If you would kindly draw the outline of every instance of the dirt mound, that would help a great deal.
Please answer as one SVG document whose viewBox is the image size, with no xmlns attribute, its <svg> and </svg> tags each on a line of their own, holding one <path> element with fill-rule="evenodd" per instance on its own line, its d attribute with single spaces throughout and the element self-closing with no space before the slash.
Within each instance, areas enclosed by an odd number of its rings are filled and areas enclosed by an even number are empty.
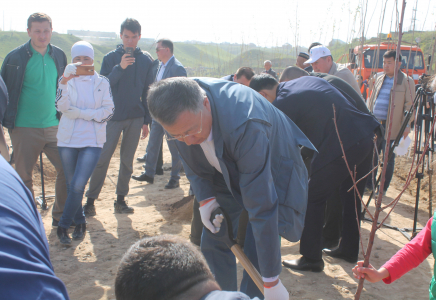
<svg viewBox="0 0 436 300">
<path fill-rule="evenodd" d="M 169 211 L 172 217 L 176 221 L 183 221 L 190 222 L 192 218 L 192 213 L 193 209 L 192 209 L 194 198 L 193 196 L 188 196 L 184 197 L 180 200 L 174 203 L 169 206 Z"/>
</svg>

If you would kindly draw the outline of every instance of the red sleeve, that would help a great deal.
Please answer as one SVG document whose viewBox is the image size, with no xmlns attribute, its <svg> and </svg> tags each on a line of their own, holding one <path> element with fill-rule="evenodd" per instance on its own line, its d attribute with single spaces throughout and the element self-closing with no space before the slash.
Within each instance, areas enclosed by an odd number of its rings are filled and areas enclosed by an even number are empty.
<svg viewBox="0 0 436 300">
<path fill-rule="evenodd" d="M 383 278 L 384 283 L 389 284 L 403 276 L 406 273 L 419 265 L 432 253 L 431 242 L 431 228 L 433 217 L 427 223 L 426 227 L 413 239 L 408 243 L 392 257 L 389 261 L 385 263 L 382 267 L 386 268 L 389 272 L 390 276 L 384 279 Z"/>
</svg>

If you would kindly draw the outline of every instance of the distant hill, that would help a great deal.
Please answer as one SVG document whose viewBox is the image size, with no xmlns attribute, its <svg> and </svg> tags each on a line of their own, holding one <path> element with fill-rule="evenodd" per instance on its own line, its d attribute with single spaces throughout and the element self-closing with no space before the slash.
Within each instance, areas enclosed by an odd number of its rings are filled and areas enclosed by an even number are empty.
<svg viewBox="0 0 436 300">
<path fill-rule="evenodd" d="M 296 55 L 300 51 L 308 51 L 303 47 L 294 48 L 290 44 L 272 47 L 258 47 L 254 44 L 206 43 L 188 41 L 190 42 L 176 42 L 174 52 L 176 57 L 188 69 L 188 76 L 202 76 L 221 77 L 235 72 L 239 67 L 246 66 L 252 67 L 257 74 L 263 70 L 263 61 L 272 60 L 273 69 L 280 72 L 288 66 L 295 64 Z M 11 50 L 28 41 L 29 37 L 26 32 L 20 32 L 0 31 L 0 64 L 2 64 L 5 57 Z M 102 60 L 105 54 L 114 49 L 120 43 L 120 39 L 108 39 L 86 38 L 93 45 L 95 52 L 94 62 L 97 71 L 100 71 Z M 434 41 L 433 39 L 435 32 L 416 32 L 412 39 L 412 32 L 406 32 L 403 36 L 403 40 L 410 42 L 417 37 L 421 38 L 420 46 L 423 50 L 426 57 L 430 54 Z M 70 50 L 73 44 L 81 39 L 73 35 L 53 33 L 52 43 L 64 50 L 69 61 L 71 61 Z M 350 44 L 346 44 L 342 41 L 335 39 L 330 42 L 330 49 L 336 62 L 342 55 L 348 53 L 348 49 L 360 45 L 357 38 Z M 138 45 L 142 50 L 147 51 L 156 59 L 155 46 L 152 39 L 142 38 Z M 377 43 L 376 38 L 367 39 L 366 44 Z M 346 55 L 341 62 L 346 63 Z"/>
</svg>

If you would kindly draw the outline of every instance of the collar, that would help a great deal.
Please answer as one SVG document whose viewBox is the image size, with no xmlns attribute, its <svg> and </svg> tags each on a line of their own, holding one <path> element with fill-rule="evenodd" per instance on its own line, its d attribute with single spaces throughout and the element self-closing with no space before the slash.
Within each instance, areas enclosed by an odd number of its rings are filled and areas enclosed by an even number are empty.
<svg viewBox="0 0 436 300">
<path fill-rule="evenodd" d="M 165 67 L 169 64 L 169 63 L 174 57 L 174 55 L 172 55 L 170 59 L 165 63 L 161 62 L 162 66 Z"/>
<path fill-rule="evenodd" d="M 329 74 L 333 75 L 336 71 L 337 70 L 337 66 L 335 62 L 332 62 L 332 66 L 329 71 L 328 74 Z"/>
<path fill-rule="evenodd" d="M 208 137 L 205 141 L 208 142 L 213 141 L 213 133 L 212 126 L 210 132 L 210 133 Z"/>
<path fill-rule="evenodd" d="M 28 45 L 28 52 L 29 56 L 32 56 L 33 54 L 40 53 L 38 52 L 33 48 L 31 44 L 31 40 L 29 40 Z M 50 47 L 50 43 L 49 45 L 48 43 L 47 48 L 45 55 L 47 54 L 51 54 L 49 53 L 51 49 Z"/>
</svg>

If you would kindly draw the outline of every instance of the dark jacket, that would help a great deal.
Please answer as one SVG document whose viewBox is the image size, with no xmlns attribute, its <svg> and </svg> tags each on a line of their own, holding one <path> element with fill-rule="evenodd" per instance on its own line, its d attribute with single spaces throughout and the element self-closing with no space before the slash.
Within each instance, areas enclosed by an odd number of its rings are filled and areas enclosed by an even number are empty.
<svg viewBox="0 0 436 300">
<path fill-rule="evenodd" d="M 147 94 L 149 87 L 153 82 L 153 60 L 150 54 L 142 51 L 137 47 L 134 52 L 135 63 L 122 70 L 120 65 L 121 59 L 125 52 L 123 45 L 121 43 L 117 48 L 104 56 L 100 73 L 109 79 L 112 91 L 112 94 L 115 107 L 115 111 L 111 121 L 122 121 L 128 119 L 144 117 L 144 124 L 151 124 L 151 117 L 147 105 Z"/>
<path fill-rule="evenodd" d="M 20 98 L 21 90 L 24 79 L 25 71 L 28 62 L 33 54 L 30 48 L 30 39 L 28 42 L 11 51 L 6 57 L 3 63 L 1 71 L 1 75 L 6 85 L 9 95 L 9 102 L 2 122 L 4 126 L 10 129 L 14 128 L 18 107 L 18 102 Z M 49 44 L 49 55 L 51 56 L 55 63 L 58 75 L 58 79 L 61 77 L 67 64 L 67 59 L 65 53 L 59 48 L 53 45 Z M 58 80 L 56 80 L 56 90 L 58 86 Z"/>
<path fill-rule="evenodd" d="M 278 79 L 277 73 L 271 68 L 267 71 L 265 70 L 261 72 L 264 73 L 268 74 L 272 76 L 276 79 Z"/>
<path fill-rule="evenodd" d="M 313 68 L 310 64 L 310 66 L 306 67 L 304 70 L 310 73 L 311 72 L 313 72 Z"/>
<path fill-rule="evenodd" d="M 229 81 L 233 82 L 234 80 L 234 74 L 230 74 L 232 75 L 228 75 L 221 78 L 223 80 Z"/>
<path fill-rule="evenodd" d="M 353 100 L 342 95 L 337 89 L 333 87 L 325 80 L 310 76 L 306 76 L 298 79 L 279 84 L 277 91 L 277 97 L 273 103 L 278 108 L 288 116 L 302 131 L 309 139 L 319 152 L 314 155 L 311 166 L 311 172 L 312 174 L 342 154 L 341 148 L 333 120 L 334 116 L 333 109 L 335 105 L 337 126 L 345 151 L 363 139 L 372 134 L 380 125 L 378 121 L 372 116 L 361 112 L 352 104 Z"/>
<path fill-rule="evenodd" d="M 0 77 L 0 124 L 2 124 L 2 120 L 8 103 L 8 94 L 6 86 L 1 76 Z"/>
<path fill-rule="evenodd" d="M 174 77 L 187 77 L 187 73 L 186 70 L 182 64 L 174 57 L 172 57 L 167 63 L 167 65 L 165 69 L 161 80 Z M 156 78 L 160 68 L 163 65 L 157 60 L 155 60 L 159 63 L 157 68 L 153 68 L 153 80 L 155 81 Z"/>
<path fill-rule="evenodd" d="M 371 114 L 362 97 L 356 91 L 352 86 L 342 79 L 336 76 L 324 73 L 317 73 L 313 72 L 309 75 L 317 77 L 322 78 L 330 83 L 334 87 L 341 92 L 341 94 L 345 97 L 350 100 L 350 97 L 354 106 L 360 111 L 367 114 Z"/>
</svg>

